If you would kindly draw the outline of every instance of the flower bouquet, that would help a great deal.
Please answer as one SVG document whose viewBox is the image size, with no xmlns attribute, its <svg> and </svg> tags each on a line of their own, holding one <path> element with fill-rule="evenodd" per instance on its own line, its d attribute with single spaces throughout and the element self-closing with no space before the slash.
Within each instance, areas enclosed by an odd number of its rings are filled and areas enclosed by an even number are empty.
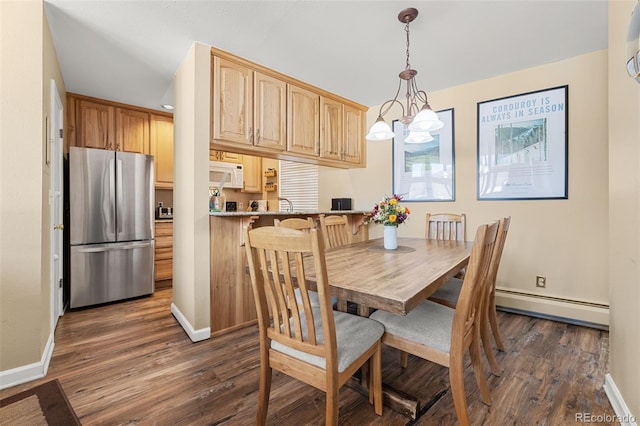
<svg viewBox="0 0 640 426">
<path fill-rule="evenodd" d="M 395 194 L 391 197 L 386 196 L 386 197 L 374 206 L 371 217 L 369 221 L 387 226 L 392 226 L 396 227 L 403 223 L 407 220 L 410 213 L 410 209 L 400 206 L 401 196 Z"/>
<path fill-rule="evenodd" d="M 372 222 L 384 225 L 384 249 L 393 250 L 397 249 L 397 227 L 408 219 L 410 212 L 409 208 L 403 207 L 399 204 L 402 197 L 395 194 L 391 197 L 387 196 L 375 205 L 370 218 L 367 223 Z"/>
</svg>

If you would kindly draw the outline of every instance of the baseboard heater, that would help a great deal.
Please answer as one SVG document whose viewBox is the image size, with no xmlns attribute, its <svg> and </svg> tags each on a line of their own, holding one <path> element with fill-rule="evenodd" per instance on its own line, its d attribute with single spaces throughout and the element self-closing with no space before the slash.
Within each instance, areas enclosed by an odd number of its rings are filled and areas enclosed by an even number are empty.
<svg viewBox="0 0 640 426">
<path fill-rule="evenodd" d="M 609 305 L 607 304 L 557 297 L 500 288 L 496 288 L 496 304 L 498 310 L 558 321 L 583 326 L 604 330 L 609 330 Z"/>
</svg>

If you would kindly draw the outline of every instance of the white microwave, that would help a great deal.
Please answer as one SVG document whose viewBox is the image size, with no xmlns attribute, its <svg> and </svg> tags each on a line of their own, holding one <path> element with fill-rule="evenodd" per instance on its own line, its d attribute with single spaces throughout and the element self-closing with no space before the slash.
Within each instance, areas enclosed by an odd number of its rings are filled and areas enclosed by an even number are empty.
<svg viewBox="0 0 640 426">
<path fill-rule="evenodd" d="M 238 188 L 242 189 L 244 185 L 243 164 L 233 163 L 210 161 L 209 174 L 209 186 L 219 187 L 224 178 L 224 184 L 223 188 Z"/>
</svg>

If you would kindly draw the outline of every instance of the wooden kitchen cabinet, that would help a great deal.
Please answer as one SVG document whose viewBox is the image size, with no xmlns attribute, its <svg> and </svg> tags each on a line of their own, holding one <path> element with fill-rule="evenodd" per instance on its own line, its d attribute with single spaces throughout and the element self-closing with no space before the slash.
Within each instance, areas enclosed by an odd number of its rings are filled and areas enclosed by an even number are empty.
<svg viewBox="0 0 640 426">
<path fill-rule="evenodd" d="M 174 173 L 173 164 L 174 153 L 173 151 L 174 145 L 173 122 L 173 117 L 155 114 L 150 114 L 150 132 L 151 152 L 154 156 L 155 166 L 155 188 L 173 189 L 173 177 Z"/>
<path fill-rule="evenodd" d="M 218 141 L 243 145 L 258 146 L 268 149 L 284 150 L 286 142 L 286 83 L 266 74 L 255 71 L 249 67 L 214 55 L 213 60 L 212 85 L 212 117 L 213 139 Z"/>
<path fill-rule="evenodd" d="M 68 146 L 75 146 L 149 154 L 151 153 L 150 140 L 150 115 L 153 110 L 85 96 L 67 93 L 67 121 L 65 125 Z"/>
<path fill-rule="evenodd" d="M 137 153 L 150 154 L 150 139 L 149 122 L 150 120 L 148 112 L 122 108 L 116 108 L 116 150 L 121 151 Z"/>
<path fill-rule="evenodd" d="M 259 72 L 253 71 L 254 83 L 254 94 L 253 98 L 254 102 L 254 124 L 255 132 L 254 145 L 263 148 L 272 149 L 281 151 L 286 148 L 286 136 L 287 132 L 286 119 L 287 85 L 285 82 L 271 76 Z"/>
<path fill-rule="evenodd" d="M 288 87 L 287 130 L 287 150 L 288 152 L 317 157 L 319 155 L 320 121 L 320 97 L 317 93 L 289 84 Z"/>
<path fill-rule="evenodd" d="M 364 136 L 367 107 L 245 59 L 212 47 L 211 86 L 211 128 L 212 132 L 211 151 L 236 152 L 243 155 L 282 160 L 297 161 L 313 164 L 343 168 L 366 167 L 366 142 Z"/>
<path fill-rule="evenodd" d="M 251 76 L 251 70 L 247 67 L 219 57 L 213 57 L 212 89 L 213 131 L 213 138 L 243 145 L 252 145 L 251 139 L 253 128 L 253 112 L 251 94 L 252 81 Z"/>
<path fill-rule="evenodd" d="M 320 157 L 328 159 L 341 160 L 341 156 L 343 148 L 343 104 L 335 100 L 323 96 L 320 103 L 321 114 L 320 147 Z"/>
<path fill-rule="evenodd" d="M 345 104 L 343 108 L 343 144 L 342 159 L 343 161 L 359 165 L 364 165 L 364 149 L 366 145 L 362 142 L 365 141 L 365 119 L 363 111 Z"/>
<path fill-rule="evenodd" d="M 172 279 L 173 251 L 173 221 L 157 221 L 155 224 L 155 281 L 160 281 Z"/>
<path fill-rule="evenodd" d="M 76 102 L 76 122 L 74 127 L 76 132 L 76 138 L 75 145 L 82 147 L 102 149 L 115 149 L 115 107 L 104 104 L 82 99 Z"/>
<path fill-rule="evenodd" d="M 360 164 L 362 160 L 362 142 L 364 139 L 364 133 L 362 113 L 360 110 L 327 97 L 321 97 L 321 104 L 320 158 L 343 161 L 355 164 Z"/>
<path fill-rule="evenodd" d="M 242 163 L 242 155 L 237 153 L 228 152 L 215 150 L 210 149 L 210 161 L 218 161 L 234 163 Z"/>
<path fill-rule="evenodd" d="M 262 157 L 243 155 L 242 164 L 243 162 L 244 180 L 244 187 L 243 192 L 256 193 L 262 193 Z"/>
</svg>

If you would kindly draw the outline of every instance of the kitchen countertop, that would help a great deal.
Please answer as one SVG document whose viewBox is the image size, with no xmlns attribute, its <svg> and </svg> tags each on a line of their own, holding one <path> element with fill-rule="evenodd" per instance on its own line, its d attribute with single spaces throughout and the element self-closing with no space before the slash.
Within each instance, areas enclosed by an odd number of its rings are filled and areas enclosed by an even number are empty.
<svg viewBox="0 0 640 426">
<path fill-rule="evenodd" d="M 357 214 L 370 214 L 371 210 L 347 210 L 343 211 L 329 210 L 327 211 L 295 211 L 291 212 L 283 211 L 268 211 L 264 212 L 252 211 L 220 212 L 210 212 L 210 216 L 230 217 L 254 216 L 286 216 L 330 214 L 339 215 L 344 214 L 348 215 Z"/>
</svg>

